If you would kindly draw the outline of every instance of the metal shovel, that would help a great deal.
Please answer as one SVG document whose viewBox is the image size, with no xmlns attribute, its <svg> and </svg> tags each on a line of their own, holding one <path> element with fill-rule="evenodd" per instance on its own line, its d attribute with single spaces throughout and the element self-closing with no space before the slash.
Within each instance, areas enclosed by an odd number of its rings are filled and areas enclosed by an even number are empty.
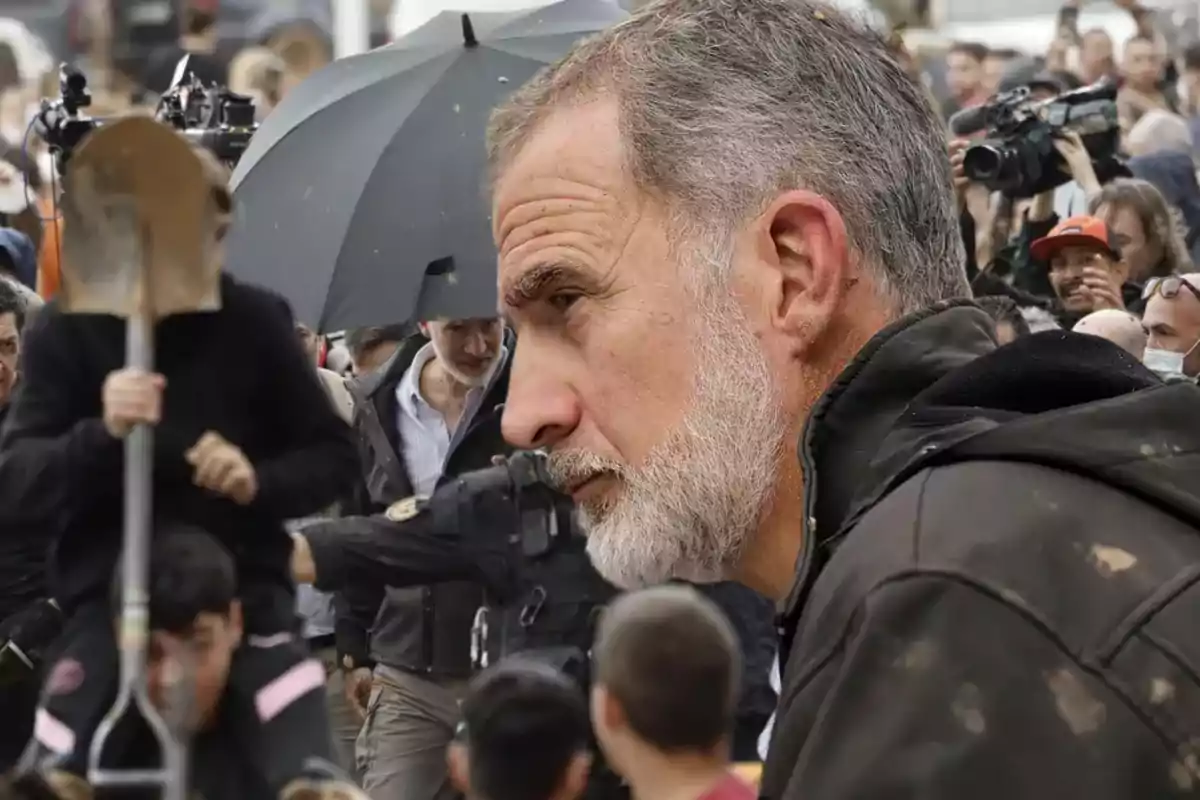
<svg viewBox="0 0 1200 800">
<path fill-rule="evenodd" d="M 150 372 L 154 369 L 154 324 L 165 315 L 219 309 L 219 256 L 215 233 L 219 223 L 212 178 L 191 145 L 171 129 L 149 118 L 130 117 L 107 124 L 90 134 L 73 155 L 64 178 L 62 307 L 65 312 L 111 314 L 127 319 L 126 366 Z M 116 701 L 95 732 L 89 755 L 88 781 L 96 788 L 161 788 L 163 800 L 186 800 L 188 784 L 185 725 L 171 725 L 149 700 L 146 663 L 149 637 L 148 578 L 152 514 L 153 429 L 139 424 L 125 440 L 123 582 L 119 633 L 120 683 Z M 152 729 L 161 749 L 160 770 L 109 770 L 100 765 L 106 742 L 120 720 L 130 713 L 140 714 Z"/>
</svg>

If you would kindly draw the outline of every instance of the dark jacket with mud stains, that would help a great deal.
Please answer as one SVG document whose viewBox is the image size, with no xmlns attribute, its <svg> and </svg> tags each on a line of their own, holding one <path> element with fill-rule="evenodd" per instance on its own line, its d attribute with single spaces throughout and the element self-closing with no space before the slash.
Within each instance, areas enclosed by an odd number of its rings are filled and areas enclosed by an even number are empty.
<svg viewBox="0 0 1200 800">
<path fill-rule="evenodd" d="M 1130 800 L 1200 797 L 1200 387 L 1162 383 L 1123 351 L 1099 339 L 1057 331 L 1037 334 L 996 349 L 988 318 L 969 304 L 948 304 L 901 321 L 874 338 L 813 411 L 800 448 L 806 481 L 806 520 L 797 580 L 783 616 L 785 666 L 780 706 L 761 792 L 769 800 L 870 800 L 874 798 Z"/>
</svg>

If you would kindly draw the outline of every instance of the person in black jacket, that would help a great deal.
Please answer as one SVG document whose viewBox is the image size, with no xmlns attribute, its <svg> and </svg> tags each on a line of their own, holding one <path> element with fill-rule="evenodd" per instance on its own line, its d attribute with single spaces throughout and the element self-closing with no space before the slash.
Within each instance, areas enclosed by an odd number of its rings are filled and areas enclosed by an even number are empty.
<svg viewBox="0 0 1200 800">
<path fill-rule="evenodd" d="M 501 427 L 514 447 L 547 450 L 550 472 L 577 503 L 596 568 L 620 586 L 732 577 L 778 602 L 782 685 L 760 796 L 769 800 L 930 798 L 1100 800 L 1196 797 L 1200 789 L 1200 570 L 1200 387 L 1164 383 L 1126 352 L 1096 337 L 1049 330 L 997 347 L 994 323 L 970 298 L 942 124 L 875 32 L 818 0 L 659 0 L 584 43 L 508 97 L 493 111 L 489 136 L 499 297 L 517 340 Z"/>
<path fill-rule="evenodd" d="M 0 517 L 0 648 L 4 645 L 10 633 L 23 621 L 16 616 L 36 607 L 47 595 L 45 580 L 45 537 L 38 530 L 8 524 Z M 31 733 L 38 692 L 38 676 L 31 668 L 25 673 L 17 663 L 9 680 L 0 680 L 0 716 L 5 722 L 0 728 L 0 771 L 12 767 L 20 756 Z M 8 416 L 11 396 L 16 383 L 22 331 L 26 315 L 23 301 L 7 281 L 0 280 L 0 421 Z M 3 662 L 6 654 L 0 649 L 0 673 L 6 673 Z"/>
<path fill-rule="evenodd" d="M 240 732 L 260 756 L 267 783 L 277 791 L 307 774 L 305 764 L 330 758 L 324 701 L 324 673 L 295 637 L 294 590 L 289 571 L 291 541 L 281 521 L 317 512 L 351 490 L 357 459 L 348 426 L 335 414 L 297 342 L 286 306 L 277 296 L 222 275 L 220 310 L 171 316 L 156 324 L 156 375 L 124 368 L 125 325 L 115 316 L 65 314 L 52 302 L 31 322 L 22 361 L 22 380 L 0 440 L 0 512 L 7 523 L 59 530 L 51 554 L 51 587 L 67 618 L 59 656 L 46 681 L 34 739 L 23 766 L 83 776 L 90 736 L 115 695 L 117 660 L 107 588 L 121 548 L 123 437 L 138 423 L 155 425 L 153 492 L 156 528 L 173 523 L 194 525 L 214 534 L 235 556 L 248 645 L 240 651 L 230 681 L 246 715 Z M 255 696 L 282 698 L 272 704 L 256 703 Z M 287 702 L 272 687 L 288 685 Z M 110 739 L 110 749 L 120 749 L 120 736 Z"/>
</svg>

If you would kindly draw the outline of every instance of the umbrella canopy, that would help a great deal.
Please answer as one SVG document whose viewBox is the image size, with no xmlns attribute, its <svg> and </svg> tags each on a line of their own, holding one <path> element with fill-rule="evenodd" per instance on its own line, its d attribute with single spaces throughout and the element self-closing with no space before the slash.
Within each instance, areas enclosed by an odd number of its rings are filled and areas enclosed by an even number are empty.
<svg viewBox="0 0 1200 800">
<path fill-rule="evenodd" d="M 231 179 L 238 213 L 228 241 L 227 270 L 285 295 L 300 320 L 324 331 L 437 317 L 461 318 L 493 315 L 496 311 L 495 258 L 486 188 L 485 126 L 491 110 L 540 68 L 562 56 L 581 37 L 619 21 L 626 14 L 611 0 L 564 0 L 534 11 L 466 14 L 444 12 L 390 46 L 332 63 L 295 88 L 260 126 Z"/>
</svg>

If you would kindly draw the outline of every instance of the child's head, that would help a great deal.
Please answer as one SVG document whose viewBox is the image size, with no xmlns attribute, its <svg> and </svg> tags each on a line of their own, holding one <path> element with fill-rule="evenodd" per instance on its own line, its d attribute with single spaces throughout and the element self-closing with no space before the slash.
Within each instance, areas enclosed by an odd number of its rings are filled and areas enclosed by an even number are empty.
<svg viewBox="0 0 1200 800">
<path fill-rule="evenodd" d="M 589 720 L 583 690 L 554 667 L 529 658 L 515 657 L 504 661 L 475 678 L 462 705 L 463 721 L 448 754 L 450 774 L 456 786 L 473 800 L 576 800 L 585 789 L 591 764 Z"/>
<path fill-rule="evenodd" d="M 716 605 L 688 586 L 665 586 L 622 595 L 608 608 L 601 623 L 594 651 L 594 683 L 592 695 L 592 719 L 600 745 L 617 772 L 629 776 L 631 765 L 644 756 L 727 759 L 740 681 L 740 653 L 732 627 Z"/>
<path fill-rule="evenodd" d="M 173 720 L 185 709 L 187 726 L 200 729 L 213 717 L 225 690 L 231 659 L 242 638 L 242 609 L 237 597 L 236 569 L 231 555 L 211 535 L 195 528 L 176 528 L 157 534 L 152 546 L 149 585 L 149 607 L 151 634 L 148 656 L 148 676 L 152 700 Z M 114 590 L 114 608 L 120 609 L 121 583 L 119 575 Z"/>
</svg>

